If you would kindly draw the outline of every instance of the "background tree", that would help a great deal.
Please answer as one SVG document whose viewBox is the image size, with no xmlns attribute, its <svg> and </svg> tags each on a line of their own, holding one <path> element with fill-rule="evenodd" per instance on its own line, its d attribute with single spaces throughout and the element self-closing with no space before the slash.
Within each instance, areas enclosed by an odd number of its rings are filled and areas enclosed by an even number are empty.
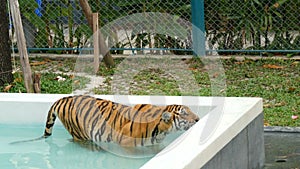
<svg viewBox="0 0 300 169">
<path fill-rule="evenodd" d="M 0 39 L 0 86 L 2 86 L 6 83 L 10 83 L 13 81 L 12 68 L 11 57 L 11 53 L 9 37 L 9 22 L 7 14 L 7 1 L 5 0 L 0 4 L 0 30 L 1 34 Z"/>
<path fill-rule="evenodd" d="M 100 32 L 99 35 L 100 53 L 102 54 L 104 62 L 107 67 L 112 67 L 114 66 L 114 62 L 113 57 L 112 57 L 108 48 Z M 91 29 L 93 29 L 93 25 L 92 12 L 91 8 L 87 0 L 79 0 L 79 2 L 82 8 L 84 14 L 86 18 Z"/>
</svg>

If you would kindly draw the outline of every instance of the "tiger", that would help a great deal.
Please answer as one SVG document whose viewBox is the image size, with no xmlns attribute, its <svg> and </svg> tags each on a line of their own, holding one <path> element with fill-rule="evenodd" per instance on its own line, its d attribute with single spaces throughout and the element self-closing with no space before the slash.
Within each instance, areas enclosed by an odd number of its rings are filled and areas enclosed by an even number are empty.
<svg viewBox="0 0 300 169">
<path fill-rule="evenodd" d="M 177 104 L 162 106 L 147 104 L 138 104 L 131 106 L 87 95 L 76 95 L 72 96 L 64 97 L 55 102 L 51 107 L 48 112 L 43 138 L 46 138 L 52 135 L 52 130 L 57 116 L 75 141 L 87 141 L 109 143 L 116 143 L 124 147 L 148 146 L 161 143 L 163 140 L 169 133 L 177 131 L 187 130 L 197 122 L 199 121 L 199 116 L 191 111 L 190 108 L 184 105 L 175 105 Z"/>
</svg>

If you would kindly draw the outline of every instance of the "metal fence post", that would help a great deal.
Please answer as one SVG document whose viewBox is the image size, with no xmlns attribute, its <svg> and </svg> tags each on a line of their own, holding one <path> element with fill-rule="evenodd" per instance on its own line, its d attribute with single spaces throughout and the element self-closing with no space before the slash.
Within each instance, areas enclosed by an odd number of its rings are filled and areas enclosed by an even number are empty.
<svg viewBox="0 0 300 169">
<path fill-rule="evenodd" d="M 194 55 L 197 56 L 205 56 L 205 29 L 204 10 L 204 0 L 191 0 L 192 16 L 192 31 L 193 47 Z"/>
</svg>

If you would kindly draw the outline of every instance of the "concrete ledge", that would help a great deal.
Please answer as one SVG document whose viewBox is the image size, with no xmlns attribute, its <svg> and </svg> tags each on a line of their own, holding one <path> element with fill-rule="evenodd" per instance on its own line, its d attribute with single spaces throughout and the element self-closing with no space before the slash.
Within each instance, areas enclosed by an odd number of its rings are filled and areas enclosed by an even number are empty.
<svg viewBox="0 0 300 169">
<path fill-rule="evenodd" d="M 265 156 L 264 152 L 263 119 L 263 115 L 261 114 L 255 119 L 244 129 L 234 138 L 220 151 L 207 163 L 201 168 L 206 169 L 240 169 L 244 168 L 253 169 L 258 169 L 264 167 Z"/>
<path fill-rule="evenodd" d="M 267 132 L 278 132 L 293 133 L 300 133 L 300 127 L 290 127 L 284 126 L 286 127 L 278 126 L 266 126 L 265 128 L 264 126 L 264 131 Z"/>
</svg>

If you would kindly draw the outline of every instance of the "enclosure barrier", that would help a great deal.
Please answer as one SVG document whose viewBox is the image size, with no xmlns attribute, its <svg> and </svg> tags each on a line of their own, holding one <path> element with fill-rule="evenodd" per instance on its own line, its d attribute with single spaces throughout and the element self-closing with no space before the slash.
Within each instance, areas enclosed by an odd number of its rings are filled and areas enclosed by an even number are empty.
<svg viewBox="0 0 300 169">
<path fill-rule="evenodd" d="M 163 35 L 154 33 L 148 30 L 142 30 L 133 34 L 138 25 L 133 25 L 126 27 L 116 26 L 108 33 L 116 35 L 112 38 L 107 38 L 106 41 L 111 46 L 110 50 L 112 54 L 134 53 L 154 53 L 191 54 L 195 47 L 201 45 L 206 48 L 206 54 L 232 55 L 233 54 L 250 54 L 254 55 L 263 54 L 287 54 L 291 56 L 299 53 L 300 41 L 300 17 L 299 13 L 300 1 L 288 0 L 239 0 L 233 1 L 225 0 L 221 1 L 215 0 L 193 0 L 189 1 L 183 0 L 148 1 L 142 0 L 136 0 L 132 1 L 126 0 L 89 0 L 90 6 L 93 12 L 98 12 L 100 19 L 100 25 L 103 26 L 117 19 L 138 13 L 152 12 L 165 13 L 173 15 L 175 20 L 179 18 L 183 19 L 191 23 L 202 31 L 205 30 L 205 42 L 197 39 L 198 35 L 190 29 L 191 24 L 185 26 L 191 33 L 184 39 L 180 39 L 176 36 Z M 67 53 L 78 53 L 92 34 L 78 0 L 19 0 L 28 49 L 30 52 Z M 11 38 L 14 46 L 16 46 L 16 41 L 15 34 L 11 34 Z M 11 30 L 13 31 L 13 25 L 10 25 Z"/>
</svg>

